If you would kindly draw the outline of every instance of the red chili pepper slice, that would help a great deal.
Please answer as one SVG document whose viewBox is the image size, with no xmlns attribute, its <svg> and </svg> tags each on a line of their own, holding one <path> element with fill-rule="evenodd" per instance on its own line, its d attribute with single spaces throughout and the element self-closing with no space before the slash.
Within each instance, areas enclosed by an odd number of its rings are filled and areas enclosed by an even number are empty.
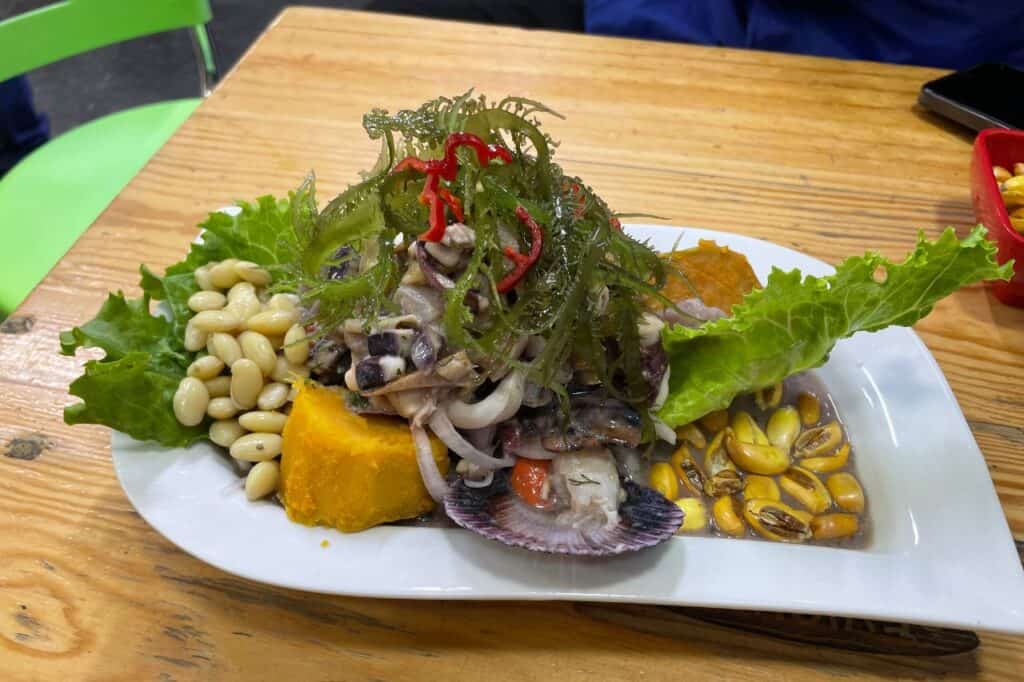
<svg viewBox="0 0 1024 682">
<path fill-rule="evenodd" d="M 442 187 L 437 190 L 438 194 L 451 211 L 458 222 L 464 222 L 464 215 L 461 200 L 455 196 L 447 189 Z"/>
<path fill-rule="evenodd" d="M 497 284 L 498 293 L 505 293 L 513 289 L 538 259 L 540 255 L 543 243 L 543 233 L 540 227 L 523 206 L 519 205 L 516 210 L 516 217 L 531 231 L 531 242 L 529 252 L 524 254 L 519 253 L 510 247 L 505 248 L 504 255 L 515 263 L 514 269 Z"/>
<path fill-rule="evenodd" d="M 496 157 L 509 164 L 512 159 L 511 151 L 500 145 L 488 145 L 479 137 L 470 133 L 451 133 L 445 140 L 445 154 L 442 159 L 425 161 L 415 157 L 407 157 L 396 164 L 392 172 L 411 170 L 426 174 L 427 178 L 419 199 L 420 203 L 429 206 L 429 229 L 419 238 L 425 241 L 440 241 L 446 232 L 445 206 L 446 204 L 458 221 L 464 220 L 461 202 L 447 189 L 439 186 L 439 181 L 442 177 L 450 182 L 455 180 L 458 169 L 458 161 L 455 151 L 461 146 L 468 146 L 475 150 L 478 161 L 483 167 Z"/>
</svg>

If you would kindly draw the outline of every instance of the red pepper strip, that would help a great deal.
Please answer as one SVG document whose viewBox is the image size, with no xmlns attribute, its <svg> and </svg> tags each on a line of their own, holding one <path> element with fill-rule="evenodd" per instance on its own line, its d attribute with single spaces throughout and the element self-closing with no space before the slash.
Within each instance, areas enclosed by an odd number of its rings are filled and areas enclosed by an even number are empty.
<svg viewBox="0 0 1024 682">
<path fill-rule="evenodd" d="M 455 181 L 458 169 L 458 161 L 455 151 L 461 146 L 470 146 L 476 151 L 478 162 L 485 167 L 492 159 L 498 158 L 509 164 L 512 159 L 511 152 L 507 148 L 497 145 L 486 145 L 482 139 L 473 133 L 451 133 L 445 141 L 445 155 L 443 159 L 426 161 L 413 157 L 407 157 L 396 164 L 392 172 L 411 170 L 426 174 L 427 178 L 419 199 L 420 203 L 429 206 L 429 229 L 419 237 L 425 241 L 440 241 L 446 232 L 445 203 L 459 222 L 464 220 L 461 202 L 448 190 L 439 186 L 439 179 L 443 178 L 449 181 Z"/>
<path fill-rule="evenodd" d="M 409 169 L 424 173 L 428 172 L 427 162 L 415 157 L 407 157 L 396 164 L 392 172 L 397 173 Z"/>
<path fill-rule="evenodd" d="M 437 190 L 438 194 L 451 211 L 458 222 L 464 222 L 464 214 L 461 200 L 452 194 L 448 189 L 442 187 Z"/>
<path fill-rule="evenodd" d="M 514 269 L 497 284 L 498 293 L 506 293 L 515 287 L 532 266 L 539 258 L 543 242 L 543 233 L 537 223 L 530 215 L 524 207 L 520 205 L 516 210 L 516 216 L 531 231 L 531 244 L 528 254 L 518 253 L 510 247 L 505 248 L 504 255 L 515 263 Z"/>
<path fill-rule="evenodd" d="M 611 227 L 621 232 L 622 230 L 622 226 L 620 220 L 616 217 L 610 217 L 610 223 Z"/>
<path fill-rule="evenodd" d="M 436 164 L 437 171 L 445 180 L 452 181 L 456 178 L 458 163 L 455 153 L 459 146 L 468 146 L 476 151 L 478 161 L 481 166 L 487 166 L 492 159 L 498 158 L 509 164 L 512 160 L 511 152 L 507 148 L 496 145 L 486 145 L 480 137 L 470 133 L 461 132 L 451 134 L 447 137 L 445 147 L 445 155 L 442 160 L 429 162 L 427 164 Z"/>
<path fill-rule="evenodd" d="M 424 186 L 419 198 L 420 203 L 429 206 L 429 229 L 421 235 L 420 239 L 425 241 L 440 242 L 446 231 L 445 206 L 440 197 L 438 191 L 440 176 L 428 172 Z"/>
</svg>

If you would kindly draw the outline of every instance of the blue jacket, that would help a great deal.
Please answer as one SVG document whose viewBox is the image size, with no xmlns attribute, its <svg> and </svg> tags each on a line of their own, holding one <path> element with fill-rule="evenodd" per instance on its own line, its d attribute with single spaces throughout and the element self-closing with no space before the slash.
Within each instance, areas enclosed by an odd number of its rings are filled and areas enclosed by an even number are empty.
<svg viewBox="0 0 1024 682">
<path fill-rule="evenodd" d="M 750 48 L 803 54 L 932 66 L 960 69 L 991 60 L 1024 67 L 1024 2 L 1012 0 L 822 0 L 586 0 L 585 7 L 586 30 L 593 33 L 661 39 L 702 44 Z"/>
</svg>

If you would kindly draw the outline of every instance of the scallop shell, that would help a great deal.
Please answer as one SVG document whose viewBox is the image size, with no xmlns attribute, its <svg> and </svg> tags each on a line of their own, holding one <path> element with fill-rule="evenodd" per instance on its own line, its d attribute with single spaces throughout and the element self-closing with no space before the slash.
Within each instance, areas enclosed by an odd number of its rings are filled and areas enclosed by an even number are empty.
<svg viewBox="0 0 1024 682">
<path fill-rule="evenodd" d="M 450 518 L 459 526 L 507 545 L 543 552 L 584 556 L 609 556 L 635 551 L 656 545 L 673 536 L 683 522 L 683 511 L 656 491 L 627 481 L 622 484 L 628 498 L 620 507 L 620 522 L 612 527 L 576 527 L 555 522 L 553 514 L 535 509 L 521 501 L 519 497 L 510 491 L 502 478 L 487 488 L 477 489 L 469 488 L 459 479 L 444 498 L 444 508 Z"/>
</svg>

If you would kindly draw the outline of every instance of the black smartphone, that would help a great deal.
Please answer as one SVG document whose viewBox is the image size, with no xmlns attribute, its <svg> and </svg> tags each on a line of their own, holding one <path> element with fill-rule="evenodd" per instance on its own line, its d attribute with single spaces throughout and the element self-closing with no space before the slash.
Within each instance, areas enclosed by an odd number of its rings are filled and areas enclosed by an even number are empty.
<svg viewBox="0 0 1024 682">
<path fill-rule="evenodd" d="M 975 130 L 994 127 L 1013 129 L 1024 128 L 1024 71 L 1004 64 L 986 63 L 927 82 L 922 88 L 919 97 L 919 103 L 927 109 Z"/>
</svg>

